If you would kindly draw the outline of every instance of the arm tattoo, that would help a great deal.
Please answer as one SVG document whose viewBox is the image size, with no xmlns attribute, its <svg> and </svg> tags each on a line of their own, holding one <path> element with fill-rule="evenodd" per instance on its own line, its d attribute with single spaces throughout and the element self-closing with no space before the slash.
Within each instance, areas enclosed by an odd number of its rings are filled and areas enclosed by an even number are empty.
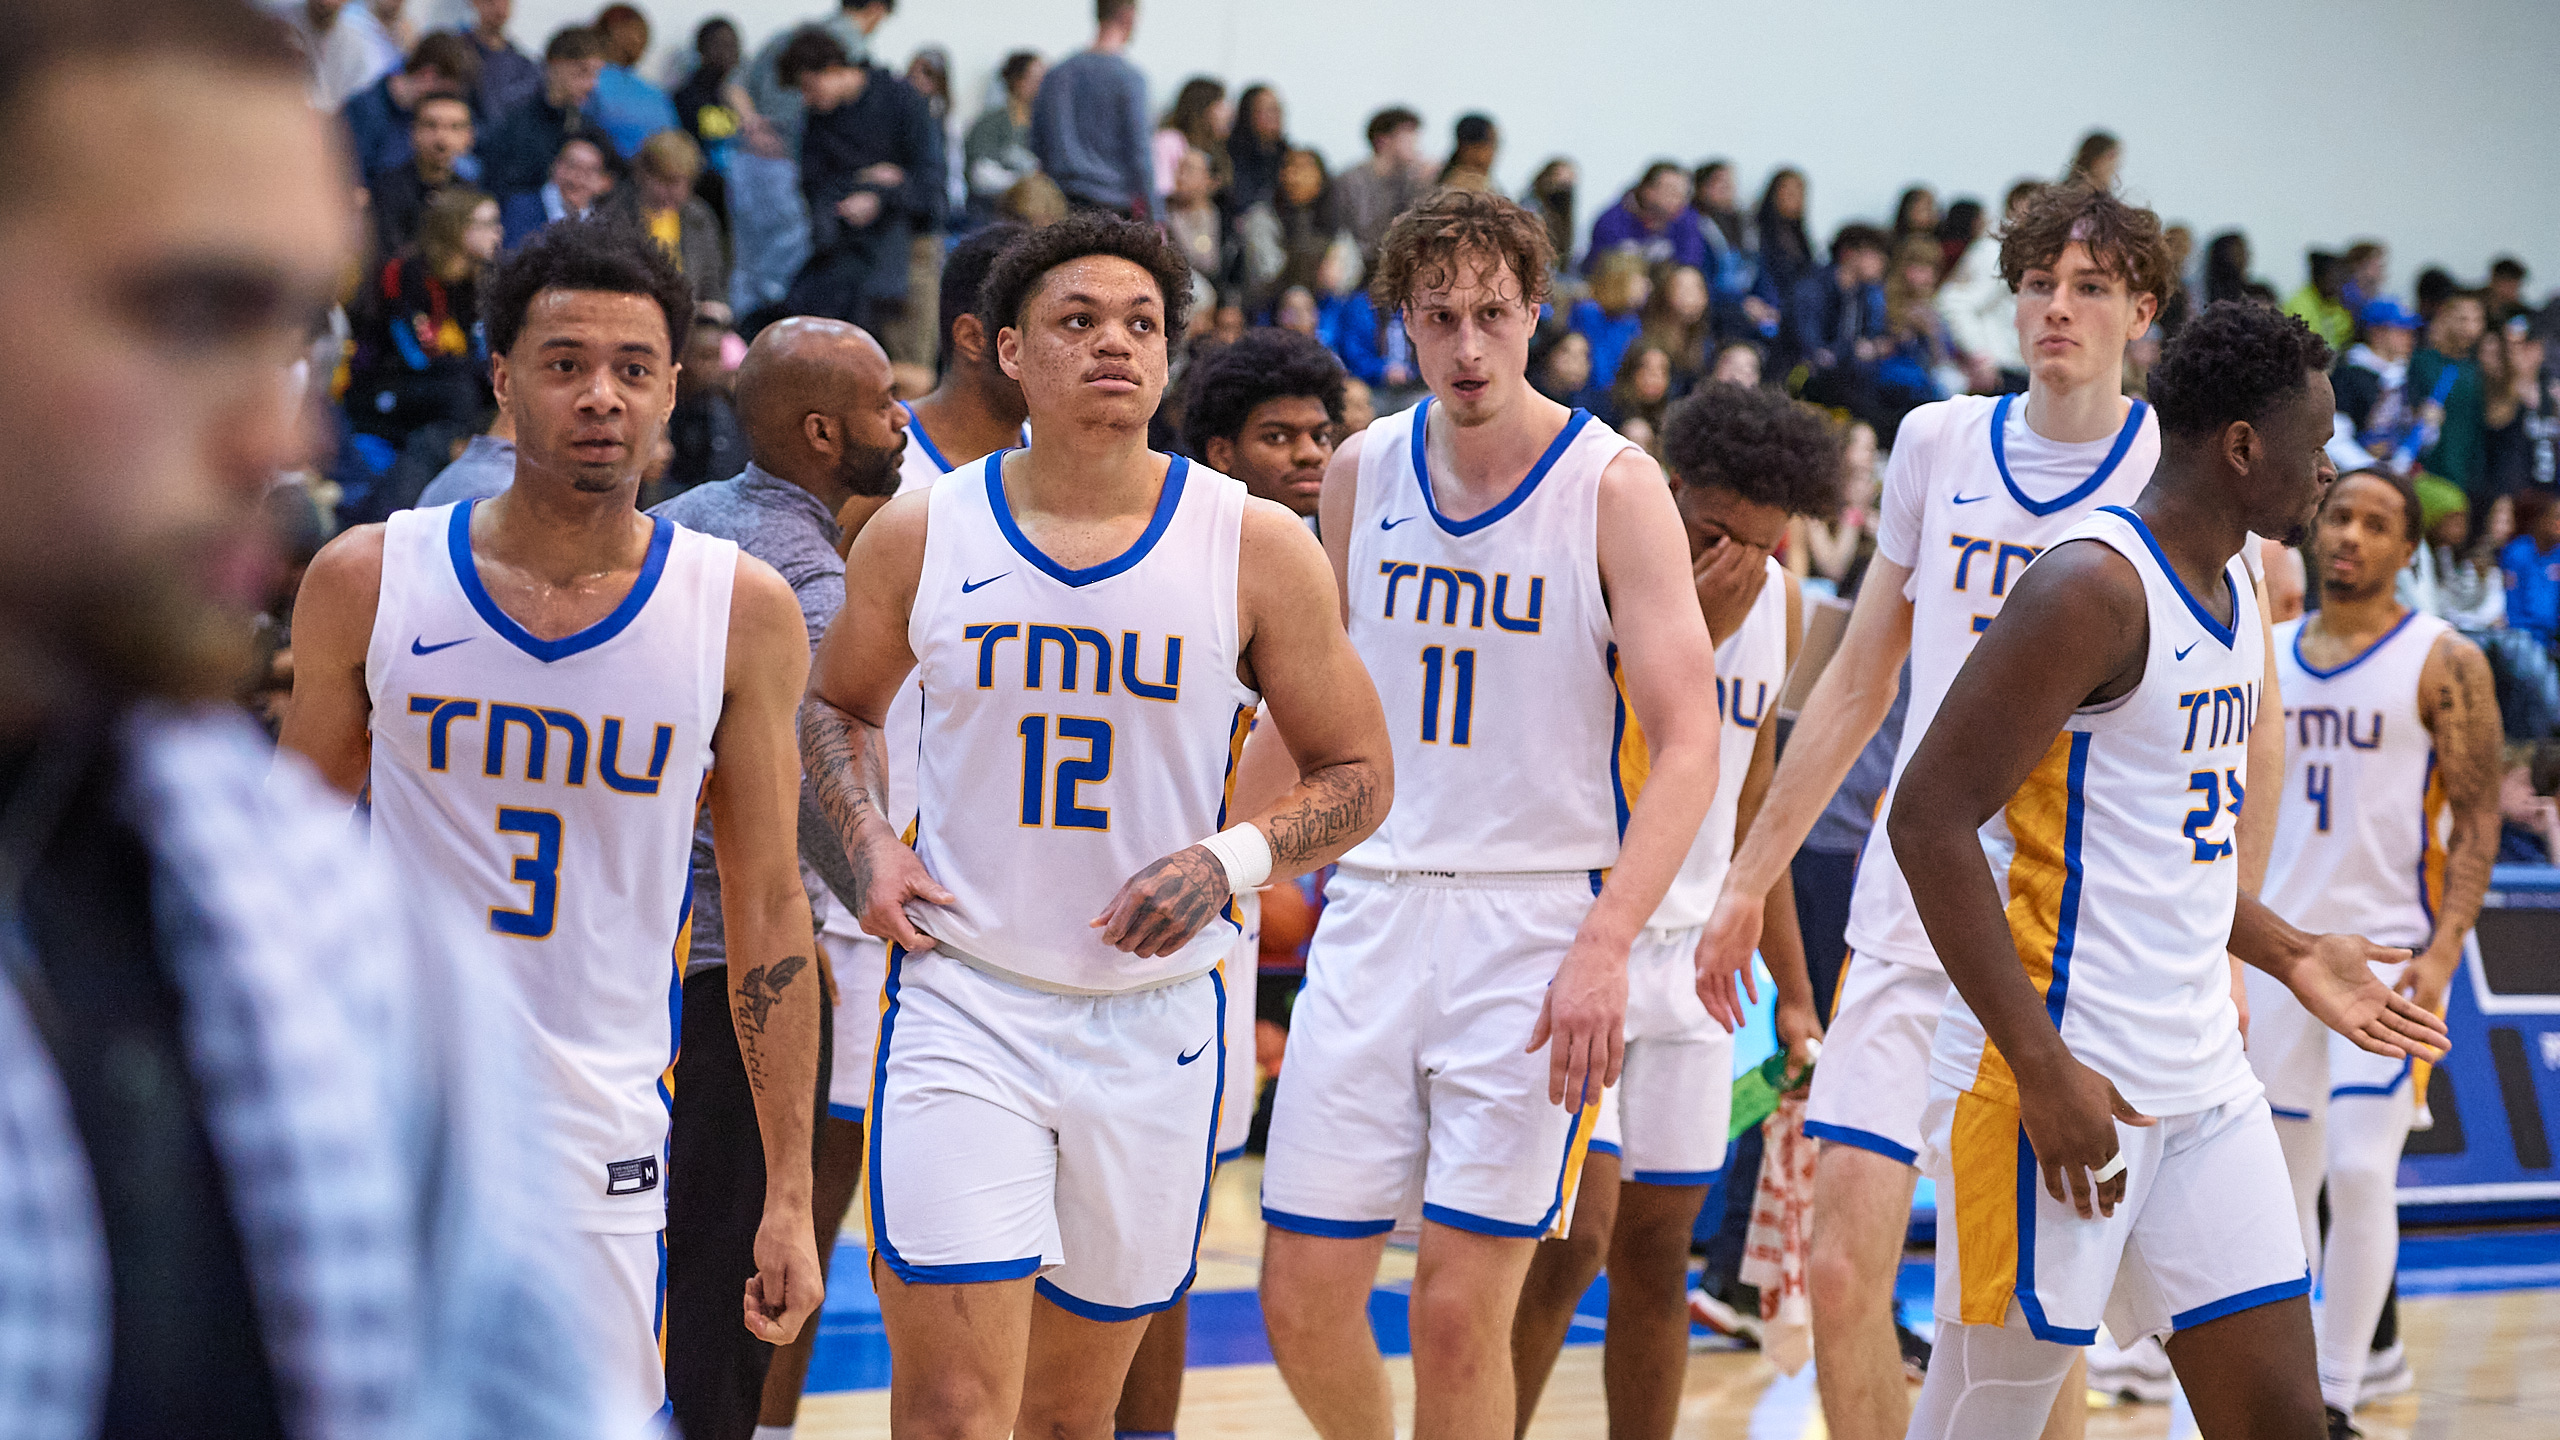
<svg viewBox="0 0 2560 1440">
<path fill-rule="evenodd" d="M 2500 831 L 2497 800 L 2503 733 L 2485 658 L 2470 644 L 2457 642 L 2444 648 L 2444 678 L 2438 683 L 2431 714 L 2425 717 L 2440 755 L 2452 823 L 2438 913 L 2439 936 L 2453 939 L 2470 931 L 2489 885 Z"/>
<path fill-rule="evenodd" d="M 735 1003 L 735 1028 L 745 1069 L 755 1089 L 762 1090 L 765 1077 L 761 1042 L 773 1010 L 793 982 L 809 963 L 807 957 L 794 955 L 746 971 L 738 982 Z"/>
<path fill-rule="evenodd" d="M 1290 798 L 1295 801 L 1271 816 L 1266 825 L 1277 873 L 1295 874 L 1318 867 L 1369 834 L 1378 822 L 1375 768 L 1362 762 L 1328 766 L 1304 776 Z"/>
<path fill-rule="evenodd" d="M 840 876 L 852 893 L 844 895 L 857 915 L 865 906 L 870 888 L 871 867 L 859 838 L 864 817 L 881 815 L 874 797 L 885 791 L 885 755 L 876 728 L 811 694 L 801 705 L 799 735 L 804 767 L 804 795 L 811 796 L 841 845 L 848 872 Z M 829 875 L 831 889 L 839 877 Z M 821 865 L 822 874 L 833 867 Z"/>
</svg>

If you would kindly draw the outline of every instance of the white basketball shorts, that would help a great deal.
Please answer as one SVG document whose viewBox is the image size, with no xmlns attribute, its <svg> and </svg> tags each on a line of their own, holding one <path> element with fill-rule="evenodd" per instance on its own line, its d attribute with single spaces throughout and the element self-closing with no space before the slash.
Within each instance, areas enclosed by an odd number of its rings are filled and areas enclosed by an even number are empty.
<svg viewBox="0 0 2560 1440">
<path fill-rule="evenodd" d="M 1932 1081 L 1925 1116 L 1939 1205 L 1935 1314 L 1944 1323 L 2003 1325 L 2013 1297 L 2036 1338 L 2073 1347 L 2091 1344 L 2101 1321 L 2118 1344 L 2128 1345 L 2254 1307 L 2307 1295 L 2311 1283 L 2281 1147 L 2263 1098 L 2254 1095 L 2203 1112 L 2163 1117 L 2152 1127 L 2116 1126 L 2129 1178 L 2125 1197 L 2111 1216 L 2082 1220 L 2069 1202 L 2050 1196 L 2015 1109 Z"/>
<path fill-rule="evenodd" d="M 1929 1093 L 1929 1061 L 1938 1020 L 1952 986 L 1941 970 L 1855 954 L 1846 960 L 1807 1103 L 1805 1135 L 1831 1143 L 1853 1146 L 1916 1167 L 1925 1166 L 1922 1115 Z"/>
<path fill-rule="evenodd" d="M 1226 1008 L 1225 1051 L 1227 1061 L 1224 1098 L 1216 1144 L 1219 1165 L 1243 1155 L 1259 1092 L 1255 1037 L 1255 1007 L 1261 927 L 1261 906 L 1258 892 L 1249 891 L 1235 899 L 1240 934 L 1224 973 L 1229 990 Z"/>
<path fill-rule="evenodd" d="M 827 1109 L 830 1117 L 859 1123 L 864 1120 L 870 1093 L 880 1010 L 880 995 L 887 962 L 887 944 L 862 931 L 848 910 L 830 893 L 822 893 L 813 907 L 818 924 L 817 944 L 835 980 L 834 1045 Z"/>
<path fill-rule="evenodd" d="M 599 1408 L 594 1434 L 602 1440 L 632 1440 L 671 1433 L 665 1395 L 661 1324 L 665 1284 L 665 1249 L 662 1232 L 612 1233 L 573 1231 L 566 1233 L 558 1278 L 579 1320 L 579 1339 L 594 1370 L 592 1390 Z"/>
<path fill-rule="evenodd" d="M 2410 1059 L 2378 1056 L 2363 1050 L 2313 1017 L 2283 983 L 2252 966 L 2244 973 L 2249 1003 L 2247 1058 L 2265 1088 L 2268 1103 L 2277 1119 L 2297 1121 L 2324 1118 L 2332 1097 L 2400 1095 L 2416 1104 L 2409 1092 L 2413 1069 Z M 2372 966 L 2377 977 L 2397 988 L 2408 970 L 2408 962 Z"/>
<path fill-rule="evenodd" d="M 956 1284 L 1038 1277 L 1038 1294 L 1082 1318 L 1104 1321 L 1132 1320 L 1172 1305 L 1190 1286 L 1207 1203 L 1223 1089 L 1225 983 L 1216 971 L 1150 989 L 1105 995 L 1063 994 L 1027 988 L 934 951 L 912 956 L 891 946 L 879 1027 L 870 1115 L 868 1189 L 872 1248 L 907 1284 Z"/>
<path fill-rule="evenodd" d="M 1337 869 L 1310 950 L 1308 980 L 1296 1003 L 1268 1141 L 1262 1198 L 1265 1221 L 1280 1229 L 1328 1237 L 1388 1234 L 1418 1192 L 1423 1220 L 1489 1235 L 1532 1238 L 1564 1234 L 1601 1094 L 1597 1085 L 1578 1108 L 1549 1102 L 1549 1053 L 1526 1050 L 1551 981 L 1594 897 L 1595 881 L 1587 874 L 1388 876 Z"/>
<path fill-rule="evenodd" d="M 1725 1163 L 1731 1104 L 1733 1038 L 1707 1011 L 1696 993 L 1695 952 L 1703 927 L 1643 931 L 1630 950 L 1625 1062 L 1619 1084 L 1606 1092 L 1590 1149 L 1619 1156 L 1621 1179 L 1628 1182 L 1670 1186 L 1709 1185 Z"/>
</svg>

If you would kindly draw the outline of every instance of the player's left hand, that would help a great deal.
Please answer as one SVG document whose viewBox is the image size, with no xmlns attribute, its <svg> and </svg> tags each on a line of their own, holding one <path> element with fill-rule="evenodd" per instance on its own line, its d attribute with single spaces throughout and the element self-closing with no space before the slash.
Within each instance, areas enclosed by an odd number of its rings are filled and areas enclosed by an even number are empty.
<svg viewBox="0 0 2560 1440">
<path fill-rule="evenodd" d="M 767 1205 L 753 1244 L 757 1272 L 744 1283 L 744 1327 L 757 1338 L 775 1345 L 788 1345 L 824 1300 L 824 1282 L 818 1261 L 813 1223 L 807 1210 Z"/>
<path fill-rule="evenodd" d="M 1546 994 L 1526 1051 L 1532 1053 L 1553 1041 L 1550 1051 L 1550 1102 L 1572 1109 L 1599 1098 L 1599 1092 L 1619 1079 L 1624 1057 L 1624 1023 L 1628 989 L 1626 969 L 1629 945 L 1596 938 L 1586 930 L 1577 935 Z"/>
<path fill-rule="evenodd" d="M 2357 936 L 2331 934 L 2315 937 L 2311 949 L 2286 977 L 2289 986 L 2313 1016 L 2366 1051 L 2391 1058 L 2440 1059 L 2448 1044 L 2448 1032 L 2442 1020 L 2409 997 L 2396 993 L 2373 973 L 2372 965 L 2411 959 L 2409 950 L 2375 945 Z"/>
<path fill-rule="evenodd" d="M 1193 845 L 1149 865 L 1123 884 L 1103 913 L 1090 922 L 1108 945 L 1125 952 L 1151 958 L 1172 954 L 1190 941 L 1232 895 L 1226 866 L 1204 846 Z"/>
<path fill-rule="evenodd" d="M 2433 945 L 2420 953 L 2403 976 L 2398 991 L 2431 1015 L 2442 1016 L 2446 1008 L 2446 998 L 2452 977 L 2461 962 L 2460 946 L 2448 948 Z"/>
<path fill-rule="evenodd" d="M 1764 583 L 1766 551 L 1729 536 L 1692 562 L 1693 584 L 1713 641 L 1719 644 L 1736 632 L 1748 617 Z"/>
</svg>

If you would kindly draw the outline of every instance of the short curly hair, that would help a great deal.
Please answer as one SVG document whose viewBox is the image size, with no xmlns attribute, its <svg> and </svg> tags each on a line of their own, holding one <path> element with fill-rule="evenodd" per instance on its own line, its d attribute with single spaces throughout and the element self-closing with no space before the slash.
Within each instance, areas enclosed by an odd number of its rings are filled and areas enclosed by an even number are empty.
<svg viewBox="0 0 2560 1440">
<path fill-rule="evenodd" d="M 1302 397 L 1317 399 L 1335 424 L 1342 420 L 1345 390 L 1345 370 L 1331 352 L 1314 338 L 1288 330 L 1259 327 L 1198 363 L 1190 374 L 1182 431 L 1183 448 L 1192 458 L 1207 463 L 1206 442 L 1213 437 L 1233 441 L 1240 436 L 1254 408 L 1272 399 Z"/>
<path fill-rule="evenodd" d="M 1662 429 L 1660 445 L 1664 464 L 1683 485 L 1728 488 L 1753 504 L 1779 508 L 1792 515 L 1829 515 L 1842 505 L 1842 445 L 1839 432 L 1820 410 L 1775 391 L 1721 382 L 1707 382 L 1670 410 Z"/>
<path fill-rule="evenodd" d="M 1520 284 L 1522 303 L 1533 312 L 1548 298 L 1550 273 L 1555 260 L 1554 245 L 1542 220 L 1518 204 L 1493 192 L 1442 188 L 1396 217 L 1384 235 L 1370 290 L 1378 313 L 1390 316 L 1404 309 L 1417 289 L 1440 287 L 1454 282 L 1458 257 L 1468 253 L 1497 258 Z"/>
<path fill-rule="evenodd" d="M 647 296 L 658 304 L 667 324 L 670 359 L 680 354 L 691 331 L 694 303 L 689 285 L 671 257 L 649 234 L 627 221 L 607 218 L 567 219 L 546 226 L 497 264 L 482 288 L 481 307 L 489 353 L 503 356 L 513 349 L 533 300 L 545 290 L 599 291 Z"/>
<path fill-rule="evenodd" d="M 2022 284 L 2026 270 L 2054 266 L 2073 241 L 2083 244 L 2098 267 L 2123 279 L 2132 293 L 2153 295 L 2157 306 L 2165 308 L 2175 285 L 2175 270 L 2157 213 L 2128 203 L 2109 192 L 2078 181 L 2038 187 L 2014 221 L 2005 225 L 2000 233 L 1999 270 L 2013 292 Z"/>
<path fill-rule="evenodd" d="M 2313 372 L 2327 372 L 2334 358 L 2328 345 L 2298 317 L 2255 302 L 2226 300 L 2210 305 L 2180 328 L 2149 373 L 2146 392 L 2164 434 L 2192 440 L 2213 436 L 2234 422 L 2258 423 L 2281 401 L 2304 390 Z"/>
<path fill-rule="evenodd" d="M 1188 260 L 1159 227 L 1101 212 L 1080 212 L 1048 225 L 1028 230 L 996 258 L 979 290 L 978 311 L 990 340 L 1002 329 L 1018 327 L 1023 311 L 1049 272 L 1076 260 L 1094 256 L 1120 257 L 1147 271 L 1156 284 L 1164 309 L 1164 334 L 1169 338 L 1183 333 L 1190 314 L 1192 273 Z"/>
</svg>

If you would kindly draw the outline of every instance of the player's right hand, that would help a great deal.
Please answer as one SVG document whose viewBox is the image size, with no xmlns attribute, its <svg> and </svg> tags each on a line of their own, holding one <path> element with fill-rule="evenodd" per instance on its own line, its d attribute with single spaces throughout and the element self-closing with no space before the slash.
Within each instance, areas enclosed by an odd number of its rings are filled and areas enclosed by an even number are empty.
<svg viewBox="0 0 2560 1440">
<path fill-rule="evenodd" d="M 1624 1024 L 1628 993 L 1627 968 L 1628 947 L 1584 933 L 1578 933 L 1546 994 L 1526 1051 L 1531 1053 L 1550 1045 L 1550 1102 L 1575 1109 L 1599 1099 L 1601 1091 L 1619 1080 L 1625 1052 Z"/>
<path fill-rule="evenodd" d="M 1709 1013 L 1729 1032 L 1737 1031 L 1743 1020 L 1742 1002 L 1737 993 L 1736 978 L 1753 1003 L 1758 1002 L 1756 980 L 1751 971 L 1751 960 L 1760 941 L 1765 920 L 1765 896 L 1740 895 L 1728 884 L 1721 894 L 1702 933 L 1695 956 L 1697 994 Z"/>
<path fill-rule="evenodd" d="M 2379 946 L 2355 935 L 2328 934 L 2315 937 L 2309 951 L 2284 979 L 2313 1016 L 2366 1051 L 2390 1058 L 2441 1059 L 2450 1044 L 2445 1022 L 2405 994 L 2395 992 L 2374 973 L 2373 966 L 2408 961 L 2413 955 L 2408 949 Z"/>
<path fill-rule="evenodd" d="M 1781 996 L 1774 1018 L 1780 1045 L 1789 1053 L 1791 1067 L 1809 1067 L 1813 1062 L 1813 1053 L 1825 1032 L 1810 1000 L 1799 1004 L 1792 1003 Z"/>
<path fill-rule="evenodd" d="M 2020 1118 L 2041 1169 L 2046 1190 L 2054 1199 L 2071 1204 L 2083 1220 L 2109 1215 L 2125 1195 L 2130 1176 L 2123 1168 L 2102 1182 L 2093 1177 L 2117 1158 L 2121 1146 L 2116 1124 L 2147 1128 L 2158 1122 L 2132 1107 L 2105 1076 L 2066 1056 L 2058 1073 L 2029 1082 L 2023 1075 L 2018 1084 Z"/>
<path fill-rule="evenodd" d="M 854 863 L 861 907 L 855 919 L 865 932 L 913 954 L 933 949 L 934 940 L 916 928 L 905 912 L 909 899 L 936 905 L 954 905 L 957 897 L 933 880 L 913 850 L 891 836 L 884 839 L 871 832 L 885 831 L 885 825 L 872 825 L 847 857 Z"/>
</svg>

